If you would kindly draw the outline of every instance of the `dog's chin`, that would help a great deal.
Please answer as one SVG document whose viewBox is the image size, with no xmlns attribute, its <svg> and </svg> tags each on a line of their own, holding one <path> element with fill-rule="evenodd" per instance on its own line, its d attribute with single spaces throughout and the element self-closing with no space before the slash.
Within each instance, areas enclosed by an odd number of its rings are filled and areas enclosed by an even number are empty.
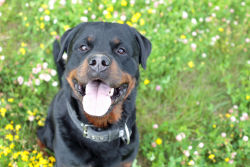
<svg viewBox="0 0 250 167">
<path fill-rule="evenodd" d="M 118 103 L 124 100 L 125 97 L 128 91 L 128 83 L 122 83 L 118 85 L 113 86 L 109 86 L 113 84 L 107 84 L 105 81 L 98 79 L 94 80 L 90 80 L 86 83 L 81 83 L 77 80 L 73 80 L 74 86 L 74 92 L 76 92 L 78 98 L 82 104 L 83 110 L 85 113 L 91 116 L 98 117 L 103 117 L 112 111 L 113 107 Z"/>
</svg>

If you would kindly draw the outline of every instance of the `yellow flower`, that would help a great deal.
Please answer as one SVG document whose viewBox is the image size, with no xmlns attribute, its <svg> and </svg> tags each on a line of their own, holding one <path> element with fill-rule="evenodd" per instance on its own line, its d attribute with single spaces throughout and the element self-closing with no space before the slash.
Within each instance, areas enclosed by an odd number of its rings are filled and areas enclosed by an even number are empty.
<svg viewBox="0 0 250 167">
<path fill-rule="evenodd" d="M 19 152 L 15 153 L 14 153 L 12 157 L 14 158 L 12 159 L 17 159 L 19 155 Z"/>
<path fill-rule="evenodd" d="M 18 131 L 19 131 L 21 127 L 21 125 L 19 123 L 18 126 L 17 124 L 15 128 L 17 132 Z"/>
<path fill-rule="evenodd" d="M 44 9 L 47 9 L 48 7 L 48 5 L 46 4 L 42 4 L 42 6 L 40 6 Z"/>
<path fill-rule="evenodd" d="M 44 23 L 40 23 L 40 29 L 44 29 L 45 25 Z"/>
<path fill-rule="evenodd" d="M 3 148 L 3 153 L 6 157 L 10 152 L 11 154 L 11 149 L 7 147 Z"/>
<path fill-rule="evenodd" d="M 7 124 L 5 127 L 6 130 L 13 130 L 14 129 L 12 124 Z"/>
<path fill-rule="evenodd" d="M 24 17 L 23 20 L 26 21 L 27 19 L 27 17 Z"/>
<path fill-rule="evenodd" d="M 39 120 L 38 123 L 39 126 L 44 126 L 44 122 L 41 120 Z"/>
<path fill-rule="evenodd" d="M 217 29 L 221 32 L 223 32 L 225 30 L 222 28 Z"/>
<path fill-rule="evenodd" d="M 230 127 L 233 128 L 235 126 L 232 124 L 230 124 Z"/>
<path fill-rule="evenodd" d="M 228 118 L 230 118 L 232 116 L 228 113 L 227 113 L 224 115 Z"/>
<path fill-rule="evenodd" d="M 50 12 L 47 8 L 45 11 L 45 14 L 49 15 L 50 13 Z"/>
<path fill-rule="evenodd" d="M 56 31 L 52 31 L 50 34 L 53 36 L 57 35 L 57 32 Z"/>
<path fill-rule="evenodd" d="M 64 31 L 66 31 L 71 27 L 69 25 L 65 25 L 64 27 Z"/>
<path fill-rule="evenodd" d="M 147 86 L 150 82 L 150 80 L 146 79 L 144 81 L 145 86 L 146 84 Z"/>
<path fill-rule="evenodd" d="M 20 136 L 16 135 L 14 136 L 15 140 L 18 140 L 20 138 L 18 137 Z"/>
<path fill-rule="evenodd" d="M 53 156 L 51 156 L 47 159 L 51 160 L 49 161 L 53 163 L 57 160 L 53 157 Z"/>
<path fill-rule="evenodd" d="M 141 13 L 138 12 L 136 13 L 132 16 L 131 20 L 133 23 L 137 22 L 140 17 L 141 17 Z"/>
<path fill-rule="evenodd" d="M 113 6 L 111 6 L 107 8 L 107 11 L 112 12 L 113 12 L 114 9 Z"/>
<path fill-rule="evenodd" d="M 28 23 L 26 23 L 25 26 L 28 27 L 31 25 Z"/>
<path fill-rule="evenodd" d="M 162 139 L 161 138 L 157 138 L 155 142 L 157 143 L 155 144 L 161 145 L 162 143 Z"/>
<path fill-rule="evenodd" d="M 5 109 L 7 108 L 0 108 L 0 112 L 2 117 L 5 117 L 5 114 L 7 110 Z"/>
<path fill-rule="evenodd" d="M 13 149 L 15 146 L 12 142 L 9 147 L 11 148 L 9 149 Z"/>
<path fill-rule="evenodd" d="M 250 99 L 250 95 L 246 95 L 246 100 L 249 100 Z"/>
<path fill-rule="evenodd" d="M 14 100 L 13 98 L 8 98 L 8 102 L 12 103 Z"/>
<path fill-rule="evenodd" d="M 118 20 L 117 23 L 122 24 L 125 22 L 121 20 Z"/>
<path fill-rule="evenodd" d="M 192 62 L 194 61 L 189 61 L 188 64 L 189 67 L 192 68 L 196 65 Z"/>
<path fill-rule="evenodd" d="M 121 6 L 127 6 L 127 1 L 126 0 L 122 0 L 121 2 Z"/>
<path fill-rule="evenodd" d="M 41 49 L 44 49 L 45 47 L 43 43 L 41 43 L 40 46 Z"/>
<path fill-rule="evenodd" d="M 13 135 L 9 133 L 10 134 L 8 134 L 4 137 L 10 141 L 13 141 Z"/>
<path fill-rule="evenodd" d="M 21 47 L 26 47 L 28 45 L 26 43 L 22 42 L 21 45 Z"/>
<path fill-rule="evenodd" d="M 180 37 L 182 39 L 186 39 L 186 36 L 182 34 Z"/>
<path fill-rule="evenodd" d="M 145 23 L 144 19 L 142 17 L 140 20 L 140 26 L 143 26 Z"/>
<path fill-rule="evenodd" d="M 213 124 L 212 127 L 215 128 L 216 128 L 216 124 Z"/>
<path fill-rule="evenodd" d="M 22 55 L 25 55 L 26 51 L 24 48 L 20 48 L 19 51 Z"/>
<path fill-rule="evenodd" d="M 224 159 L 226 161 L 224 162 L 229 162 L 230 159 L 228 157 Z"/>
<path fill-rule="evenodd" d="M 147 11 L 150 15 L 151 13 L 152 15 L 153 11 L 152 9 L 148 9 Z"/>
<path fill-rule="evenodd" d="M 132 26 L 132 23 L 129 21 L 127 21 L 126 24 L 129 24 L 127 25 Z"/>
<path fill-rule="evenodd" d="M 110 19 L 112 16 L 110 12 L 107 12 L 107 14 L 105 16 L 106 19 Z"/>
<path fill-rule="evenodd" d="M 189 167 L 190 166 L 194 165 L 194 161 L 192 160 L 191 159 L 188 163 Z"/>
<path fill-rule="evenodd" d="M 40 17 L 40 21 L 43 21 L 44 19 L 44 17 Z"/>
<path fill-rule="evenodd" d="M 215 158 L 215 155 L 213 154 L 211 154 L 207 157 L 212 160 Z"/>
</svg>

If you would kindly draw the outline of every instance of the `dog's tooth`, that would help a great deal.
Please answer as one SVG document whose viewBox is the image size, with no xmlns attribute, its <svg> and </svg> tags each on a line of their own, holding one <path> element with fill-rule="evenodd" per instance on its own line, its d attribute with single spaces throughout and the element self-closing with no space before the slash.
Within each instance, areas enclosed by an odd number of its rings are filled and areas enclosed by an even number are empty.
<svg viewBox="0 0 250 167">
<path fill-rule="evenodd" d="M 114 88 L 111 88 L 108 94 L 110 96 L 112 96 L 114 92 Z"/>
</svg>

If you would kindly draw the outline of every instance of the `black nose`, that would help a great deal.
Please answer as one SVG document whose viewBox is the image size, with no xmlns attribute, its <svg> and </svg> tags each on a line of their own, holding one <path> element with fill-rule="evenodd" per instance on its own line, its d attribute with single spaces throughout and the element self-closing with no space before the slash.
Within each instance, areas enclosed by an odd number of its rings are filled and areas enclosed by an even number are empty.
<svg viewBox="0 0 250 167">
<path fill-rule="evenodd" d="M 106 56 L 101 54 L 97 54 L 97 55 L 92 56 L 88 59 L 88 63 L 91 69 L 97 72 L 100 72 L 105 70 L 108 69 L 111 64 L 111 62 L 110 58 Z"/>
</svg>

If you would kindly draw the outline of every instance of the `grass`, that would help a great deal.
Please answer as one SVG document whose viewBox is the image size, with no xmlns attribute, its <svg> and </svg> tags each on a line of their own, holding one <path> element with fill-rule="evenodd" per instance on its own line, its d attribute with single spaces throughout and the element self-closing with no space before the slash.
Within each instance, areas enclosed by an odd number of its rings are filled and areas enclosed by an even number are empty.
<svg viewBox="0 0 250 167">
<path fill-rule="evenodd" d="M 250 146 L 248 139 L 250 132 L 249 122 L 250 93 L 249 70 L 250 62 L 248 54 L 249 50 L 249 1 L 220 1 L 210 0 L 198 1 L 163 1 L 141 0 L 135 1 L 117 0 L 113 2 L 104 0 L 100 1 L 75 1 L 69 1 L 65 4 L 60 1 L 56 1 L 53 8 L 49 0 L 23 1 L 11 0 L 0 5 L 0 102 L 0 166 L 52 166 L 54 162 L 53 154 L 45 158 L 40 152 L 36 144 L 35 135 L 36 128 L 43 125 L 49 103 L 58 90 L 56 85 L 58 77 L 53 74 L 54 66 L 52 55 L 52 42 L 67 29 L 74 26 L 83 21 L 104 21 L 126 23 L 134 27 L 151 40 L 153 47 L 152 53 L 149 57 L 146 70 L 141 69 L 141 75 L 137 101 L 137 121 L 140 132 L 140 149 L 135 166 L 151 166 L 155 167 L 166 166 L 217 166 L 221 167 L 228 166 L 243 167 L 250 162 L 249 156 Z"/>
</svg>

